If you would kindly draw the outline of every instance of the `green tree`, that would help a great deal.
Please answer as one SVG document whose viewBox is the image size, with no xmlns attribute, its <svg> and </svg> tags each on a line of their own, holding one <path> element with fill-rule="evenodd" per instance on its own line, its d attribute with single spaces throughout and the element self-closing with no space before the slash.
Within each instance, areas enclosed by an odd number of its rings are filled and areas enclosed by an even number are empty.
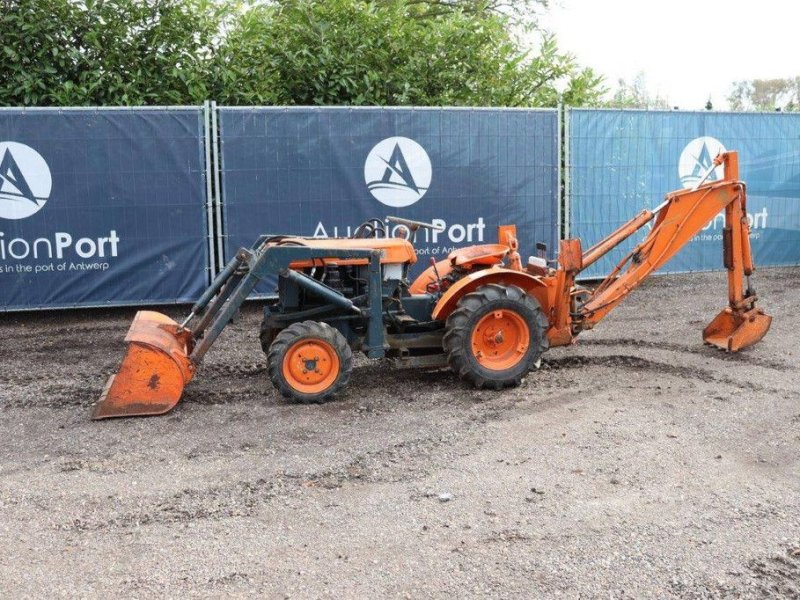
<svg viewBox="0 0 800 600">
<path fill-rule="evenodd" d="M 732 110 L 743 111 L 773 111 L 777 110 L 788 111 L 800 111 L 800 77 L 781 79 L 758 79 L 734 82 L 728 101 Z"/>
<path fill-rule="evenodd" d="M 591 70 L 580 68 L 571 56 L 560 51 L 552 37 L 545 36 L 538 51 L 529 53 L 514 32 L 535 27 L 537 10 L 546 4 L 545 0 L 524 0 L 512 3 L 501 0 L 185 0 L 0 0 L 0 104 L 25 106 L 82 105 L 195 104 L 209 97 L 227 104 L 410 105 L 554 106 L 561 98 L 576 105 L 598 102 L 602 90 L 601 81 Z"/>
<path fill-rule="evenodd" d="M 614 91 L 611 99 L 606 105 L 616 108 L 666 109 L 670 108 L 669 101 L 658 93 L 654 94 L 649 91 L 644 73 L 639 73 L 630 83 L 623 79 L 619 79 L 617 87 Z"/>
<path fill-rule="evenodd" d="M 217 57 L 215 97 L 227 104 L 268 104 L 441 105 L 550 106 L 558 102 L 557 84 L 566 87 L 565 97 L 576 103 L 596 102 L 602 91 L 599 78 L 591 70 L 579 68 L 572 57 L 558 50 L 553 37 L 545 37 L 537 54 L 527 53 L 510 32 L 510 18 L 498 13 L 495 5 L 477 11 L 478 2 L 424 2 L 408 0 L 383 0 L 374 3 L 361 0 L 286 0 L 277 4 L 257 5 L 240 14 L 225 37 Z"/>
<path fill-rule="evenodd" d="M 0 70 L 0 103 L 8 105 L 116 105 L 198 103 L 207 97 L 210 56 L 217 38 L 222 11 L 219 6 L 209 0 L 0 0 L 0 41 L 3 59 Z"/>
</svg>

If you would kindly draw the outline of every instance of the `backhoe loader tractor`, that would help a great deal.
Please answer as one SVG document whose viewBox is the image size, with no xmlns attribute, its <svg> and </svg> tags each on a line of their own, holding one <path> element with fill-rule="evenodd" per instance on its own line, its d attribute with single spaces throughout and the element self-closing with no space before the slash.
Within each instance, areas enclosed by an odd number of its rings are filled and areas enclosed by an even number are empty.
<svg viewBox="0 0 800 600">
<path fill-rule="evenodd" d="M 277 296 L 266 303 L 260 337 L 271 381 L 283 396 L 303 402 L 321 402 L 346 387 L 353 365 L 353 351 L 362 352 L 371 358 L 386 358 L 398 365 L 422 368 L 448 365 L 460 378 L 479 388 L 497 389 L 518 385 L 549 347 L 572 344 L 580 332 L 592 328 L 655 270 L 662 266 L 718 214 L 724 210 L 723 262 L 728 274 L 728 304 L 703 331 L 703 341 L 731 353 L 757 343 L 769 329 L 772 319 L 756 306 L 756 294 L 749 281 L 753 271 L 744 183 L 739 181 L 737 153 L 720 154 L 696 188 L 671 192 L 655 210 L 645 210 L 586 251 L 578 239 L 561 240 L 556 264 L 534 256 L 522 264 L 514 225 L 499 226 L 498 243 L 464 248 L 433 264 L 411 283 L 406 276 L 417 258 L 412 244 L 419 230 L 433 225 L 396 217 L 370 220 L 359 227 L 349 239 L 318 239 L 285 235 L 262 235 L 251 247 L 240 249 L 180 324 L 157 312 L 139 311 L 125 339 L 129 348 L 117 374 L 110 378 L 94 410 L 93 418 L 164 414 L 175 406 L 208 350 L 260 280 L 268 276 L 277 277 Z M 651 221 L 651 230 L 594 290 L 575 285 L 575 276 Z M 725 179 L 705 184 L 713 168 L 724 164 Z M 387 222 L 401 237 L 389 237 Z"/>
</svg>

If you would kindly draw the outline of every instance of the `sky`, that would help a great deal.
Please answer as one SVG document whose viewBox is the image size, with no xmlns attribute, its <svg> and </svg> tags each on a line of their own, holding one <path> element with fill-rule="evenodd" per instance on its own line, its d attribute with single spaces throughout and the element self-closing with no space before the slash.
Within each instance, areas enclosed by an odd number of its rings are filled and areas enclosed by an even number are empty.
<svg viewBox="0 0 800 600">
<path fill-rule="evenodd" d="M 551 6 L 540 22 L 554 33 L 561 49 L 573 53 L 582 65 L 589 66 L 606 77 L 606 87 L 615 88 L 620 77 L 630 82 L 641 72 L 645 75 L 648 90 L 667 98 L 671 105 L 684 109 L 702 109 L 710 96 L 715 109 L 727 108 L 727 97 L 733 82 L 739 80 L 794 77 L 800 74 L 800 0 L 551 0 Z"/>
</svg>

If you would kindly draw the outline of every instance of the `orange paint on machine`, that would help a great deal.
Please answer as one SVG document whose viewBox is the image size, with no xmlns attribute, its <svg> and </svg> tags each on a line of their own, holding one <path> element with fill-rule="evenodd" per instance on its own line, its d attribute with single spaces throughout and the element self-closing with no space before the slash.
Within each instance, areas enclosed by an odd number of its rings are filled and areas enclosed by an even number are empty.
<svg viewBox="0 0 800 600">
<path fill-rule="evenodd" d="M 320 402 L 332 397 L 348 384 L 355 351 L 386 360 L 383 364 L 407 368 L 450 367 L 460 378 L 479 388 L 498 389 L 519 384 L 550 347 L 574 344 L 581 332 L 591 329 L 723 211 L 722 255 L 728 278 L 728 304 L 701 333 L 703 342 L 732 353 L 757 344 L 769 330 L 772 318 L 756 305 L 758 298 L 750 280 L 755 269 L 750 246 L 745 184 L 738 179 L 738 154 L 723 151 L 693 188 L 669 193 L 657 208 L 643 211 L 584 252 L 579 238 L 560 241 L 557 261 L 531 255 L 523 265 L 514 225 L 500 225 L 497 242 L 458 249 L 431 265 L 412 282 L 408 270 L 417 260 L 413 244 L 419 230 L 442 231 L 438 225 L 397 217 L 370 220 L 359 226 L 349 238 L 319 239 L 285 235 L 260 237 L 251 248 L 241 248 L 180 323 L 151 310 L 138 313 L 125 340 L 129 346 L 118 373 L 111 377 L 94 411 L 93 419 L 162 414 L 174 408 L 208 350 L 258 283 L 270 277 L 277 281 L 276 295 L 265 302 L 260 338 L 271 381 L 284 397 L 304 402 Z M 647 225 L 650 231 L 593 290 L 575 283 L 577 275 Z M 725 179 L 705 183 L 712 171 L 724 165 Z M 401 229 L 403 236 L 390 236 Z"/>
</svg>

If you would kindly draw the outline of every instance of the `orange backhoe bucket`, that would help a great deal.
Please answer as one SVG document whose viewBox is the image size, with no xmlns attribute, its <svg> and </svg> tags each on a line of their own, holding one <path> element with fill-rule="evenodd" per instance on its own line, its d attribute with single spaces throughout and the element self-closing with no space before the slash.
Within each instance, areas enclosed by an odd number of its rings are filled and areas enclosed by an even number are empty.
<svg viewBox="0 0 800 600">
<path fill-rule="evenodd" d="M 765 335 L 769 329 L 773 318 L 765 314 L 762 310 L 754 308 L 748 311 L 739 313 L 734 311 L 730 308 L 725 308 L 703 331 L 703 338 L 704 342 L 729 352 L 734 352 L 753 345 L 760 341 Z"/>
<path fill-rule="evenodd" d="M 195 368 L 189 357 L 192 344 L 191 332 L 183 328 L 170 318 L 160 313 L 151 311 L 138 311 L 125 339 L 129 346 L 118 372 L 109 378 L 92 415 L 94 420 L 117 417 L 160 415 L 172 409 L 179 401 L 185 386 L 192 378 Z"/>
</svg>

